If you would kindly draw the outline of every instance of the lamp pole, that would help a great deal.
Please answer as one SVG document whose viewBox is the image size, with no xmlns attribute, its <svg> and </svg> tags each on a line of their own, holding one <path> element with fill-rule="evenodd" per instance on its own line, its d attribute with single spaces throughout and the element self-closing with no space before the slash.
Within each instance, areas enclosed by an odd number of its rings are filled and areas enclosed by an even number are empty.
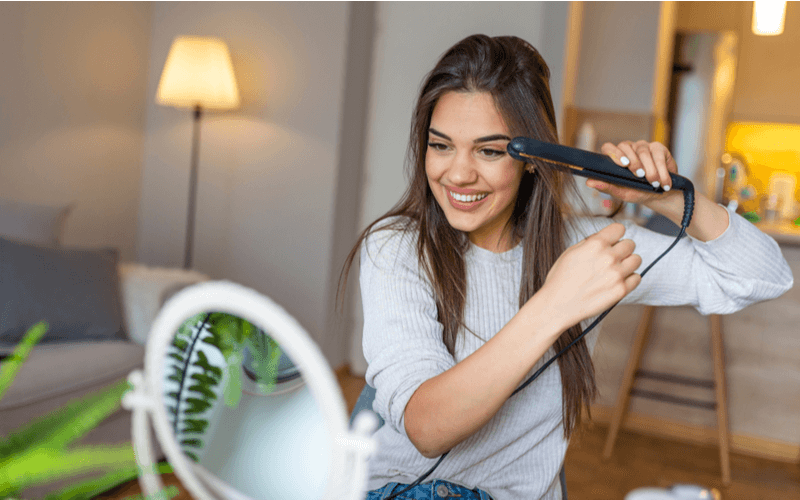
<svg viewBox="0 0 800 500">
<path fill-rule="evenodd" d="M 202 112 L 201 106 L 199 104 L 195 106 L 193 113 L 193 134 L 191 155 L 188 208 L 187 217 L 187 224 L 185 250 L 184 269 L 191 269 L 195 222 L 196 216 L 196 202 L 199 150 L 200 128 L 200 123 Z"/>
</svg>

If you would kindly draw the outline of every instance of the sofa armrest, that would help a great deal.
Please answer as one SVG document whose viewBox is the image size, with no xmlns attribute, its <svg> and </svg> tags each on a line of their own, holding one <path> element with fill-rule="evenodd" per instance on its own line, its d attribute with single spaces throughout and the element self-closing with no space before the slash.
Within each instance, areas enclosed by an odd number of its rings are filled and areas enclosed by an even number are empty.
<svg viewBox="0 0 800 500">
<path fill-rule="evenodd" d="M 121 299 L 123 304 L 123 314 L 129 339 L 144 346 L 154 319 L 167 298 L 182 288 L 197 283 L 209 280 L 209 276 L 194 270 L 187 270 L 176 268 L 158 268 L 135 263 L 120 263 L 119 267 Z"/>
</svg>

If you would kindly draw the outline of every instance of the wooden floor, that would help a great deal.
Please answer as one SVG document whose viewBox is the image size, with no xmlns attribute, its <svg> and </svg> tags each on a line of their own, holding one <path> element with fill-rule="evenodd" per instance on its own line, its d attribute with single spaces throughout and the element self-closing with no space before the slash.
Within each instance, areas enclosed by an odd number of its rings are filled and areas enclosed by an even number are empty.
<svg viewBox="0 0 800 500">
<path fill-rule="evenodd" d="M 720 490 L 723 500 L 800 500 L 800 465 L 769 461 L 731 453 L 731 467 L 732 483 L 728 488 L 721 487 L 718 448 L 711 446 L 706 447 L 639 435 L 620 430 L 613 457 L 606 462 L 601 458 L 607 427 L 590 423 L 585 425 L 579 435 L 572 439 L 566 458 L 567 489 L 570 500 L 623 500 L 627 492 L 640 487 L 665 487 L 678 483 L 698 484 Z M 350 413 L 365 383 L 364 378 L 351 375 L 345 366 L 335 371 Z M 97 498 L 105 500 L 124 500 L 140 493 L 138 485 L 134 482 L 119 487 Z M 173 475 L 164 475 L 165 484 L 180 484 Z M 191 500 L 190 496 L 182 491 L 176 500 Z"/>
<path fill-rule="evenodd" d="M 570 500 L 622 500 L 629 491 L 642 487 L 667 487 L 676 483 L 697 484 L 719 490 L 723 500 L 800 500 L 800 465 L 769 461 L 731 453 L 731 466 L 732 484 L 725 489 L 721 484 L 718 447 L 712 446 L 701 446 L 639 435 L 621 430 L 611 460 L 602 460 L 602 452 L 607 432 L 606 426 L 588 423 L 571 442 L 566 458 L 567 489 Z M 363 378 L 351 375 L 346 368 L 340 368 L 336 373 L 350 412 L 365 383 Z"/>
</svg>

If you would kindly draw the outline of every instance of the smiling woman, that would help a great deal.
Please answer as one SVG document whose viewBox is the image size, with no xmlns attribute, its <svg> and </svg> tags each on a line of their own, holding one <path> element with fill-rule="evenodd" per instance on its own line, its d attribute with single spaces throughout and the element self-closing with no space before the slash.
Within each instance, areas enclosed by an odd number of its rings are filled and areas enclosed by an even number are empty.
<svg viewBox="0 0 800 500">
<path fill-rule="evenodd" d="M 673 240 L 629 223 L 571 216 L 564 192 L 575 187 L 573 176 L 539 163 L 524 164 L 508 156 L 506 148 L 512 137 L 524 136 L 551 143 L 558 143 L 547 65 L 534 47 L 519 38 L 473 35 L 451 47 L 424 80 L 413 115 L 409 150 L 410 186 L 395 207 L 366 228 L 345 262 L 343 285 L 352 262 L 360 253 L 360 280 L 364 317 L 363 347 L 368 366 L 365 382 L 375 389 L 373 408 L 387 423 L 375 434 L 380 447 L 370 463 L 368 500 L 388 500 L 406 491 L 404 498 L 442 498 L 454 492 L 463 499 L 565 499 L 558 477 L 570 437 L 596 390 L 591 353 L 597 335 L 578 338 L 593 319 L 618 302 L 657 305 L 692 305 L 704 314 L 736 311 L 751 303 L 778 296 L 792 286 L 791 273 L 775 242 L 742 219 L 698 194 L 688 238 L 682 238 L 644 280 L 636 272 L 643 260 L 650 264 Z M 678 168 L 663 144 L 627 141 L 602 148 L 618 165 L 652 182 L 663 181 Z M 683 200 L 678 190 L 646 197 L 637 191 L 590 181 L 590 187 L 649 207 L 674 220 L 682 216 Z M 556 370 L 547 368 L 555 353 L 563 351 Z M 535 383 L 523 384 L 535 372 Z"/>
<path fill-rule="evenodd" d="M 433 112 L 429 129 L 430 136 L 425 161 L 427 178 L 434 197 L 443 210 L 450 225 L 457 230 L 467 233 L 471 242 L 479 247 L 496 252 L 505 252 L 515 245 L 507 226 L 515 204 L 523 171 L 523 163 L 510 157 L 506 151 L 510 133 L 490 94 L 473 92 L 449 92 L 440 98 Z"/>
</svg>

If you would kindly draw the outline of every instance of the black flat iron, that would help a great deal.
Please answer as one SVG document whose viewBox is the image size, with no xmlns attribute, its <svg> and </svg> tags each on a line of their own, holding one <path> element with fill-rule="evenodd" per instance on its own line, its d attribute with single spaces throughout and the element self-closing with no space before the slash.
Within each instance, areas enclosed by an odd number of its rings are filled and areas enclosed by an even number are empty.
<svg viewBox="0 0 800 500">
<path fill-rule="evenodd" d="M 508 143 L 507 150 L 512 157 L 529 164 L 536 160 L 541 160 L 569 173 L 613 184 L 650 192 L 662 193 L 666 191 L 661 187 L 655 188 L 644 178 L 636 177 L 629 169 L 620 166 L 613 162 L 608 156 L 575 148 L 540 141 L 525 137 L 516 137 Z M 685 190 L 692 184 L 689 180 L 682 176 L 670 173 L 672 184 L 671 189 Z"/>
</svg>

